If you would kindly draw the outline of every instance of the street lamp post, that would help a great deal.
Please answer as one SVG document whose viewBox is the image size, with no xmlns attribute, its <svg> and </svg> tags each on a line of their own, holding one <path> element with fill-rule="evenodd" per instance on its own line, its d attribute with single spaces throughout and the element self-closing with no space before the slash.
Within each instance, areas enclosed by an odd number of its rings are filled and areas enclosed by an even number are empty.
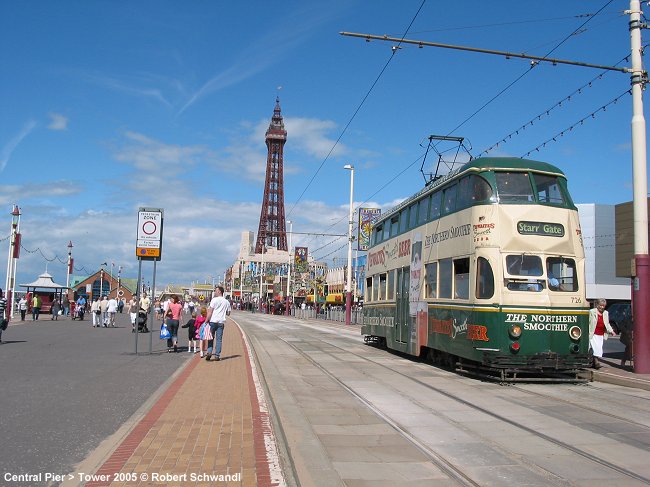
<svg viewBox="0 0 650 487">
<path fill-rule="evenodd" d="M 346 306 L 345 323 L 350 326 L 351 323 L 352 289 L 352 243 L 353 239 L 352 235 L 353 229 L 353 198 L 354 176 L 354 166 L 350 164 L 344 166 L 344 169 L 350 170 L 350 195 L 349 210 L 348 233 L 348 246 L 347 261 Z"/>
<path fill-rule="evenodd" d="M 15 284 L 16 262 L 19 254 L 20 238 L 18 231 L 18 228 L 21 214 L 18 206 L 14 205 L 11 215 L 12 217 L 10 241 L 5 289 L 6 295 L 7 316 L 10 321 L 13 317 L 13 312 L 14 308 L 13 303 L 15 292 Z"/>
<path fill-rule="evenodd" d="M 290 283 L 291 279 L 292 259 L 292 249 L 291 245 L 292 233 L 292 221 L 288 220 L 287 222 L 289 225 L 289 259 L 288 268 L 287 287 L 286 300 L 285 315 L 288 316 L 290 315 Z"/>
<path fill-rule="evenodd" d="M 261 253 L 261 263 L 260 274 L 259 295 L 259 311 L 262 312 L 262 300 L 263 280 L 262 282 L 264 271 L 264 260 L 265 246 L 262 246 Z"/>
<path fill-rule="evenodd" d="M 68 250 L 67 272 L 66 283 L 66 300 L 68 301 L 65 306 L 69 306 L 70 296 L 69 286 L 70 282 L 70 276 L 72 272 L 73 268 L 72 252 L 73 245 L 70 240 L 67 246 Z"/>
</svg>

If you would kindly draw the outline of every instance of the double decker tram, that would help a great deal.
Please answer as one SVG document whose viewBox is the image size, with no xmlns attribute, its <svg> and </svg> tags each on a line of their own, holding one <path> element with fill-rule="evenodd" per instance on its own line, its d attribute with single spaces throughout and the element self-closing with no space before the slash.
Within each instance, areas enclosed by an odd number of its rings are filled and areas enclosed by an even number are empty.
<svg viewBox="0 0 650 487">
<path fill-rule="evenodd" d="M 547 163 L 525 159 L 484 157 L 473 160 L 432 183 L 384 215 L 374 225 L 367 262 L 363 326 L 361 331 L 367 343 L 374 343 L 405 353 L 426 358 L 438 364 L 452 366 L 458 371 L 504 381 L 576 381 L 581 369 L 591 364 L 588 349 L 588 307 L 585 295 L 583 243 L 577 209 L 569 194 L 565 175 L 559 168 Z"/>
</svg>

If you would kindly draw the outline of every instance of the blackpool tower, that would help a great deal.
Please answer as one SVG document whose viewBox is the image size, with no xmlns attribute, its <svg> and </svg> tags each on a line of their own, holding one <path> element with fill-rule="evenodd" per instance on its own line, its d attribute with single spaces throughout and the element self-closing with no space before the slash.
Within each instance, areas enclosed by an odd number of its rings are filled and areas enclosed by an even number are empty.
<svg viewBox="0 0 650 487">
<path fill-rule="evenodd" d="M 265 248 L 274 247 L 279 250 L 288 251 L 287 242 L 284 202 L 283 175 L 283 150 L 287 135 L 282 118 L 279 97 L 277 97 L 273 115 L 269 127 L 266 132 L 265 140 L 268 150 L 264 191 L 258 231 L 255 252 L 261 254 Z"/>
</svg>

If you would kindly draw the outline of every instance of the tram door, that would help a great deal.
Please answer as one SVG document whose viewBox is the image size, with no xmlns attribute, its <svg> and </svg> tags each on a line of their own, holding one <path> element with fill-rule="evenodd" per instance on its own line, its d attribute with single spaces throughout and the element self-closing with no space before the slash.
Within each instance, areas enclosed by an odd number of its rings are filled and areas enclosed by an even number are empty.
<svg viewBox="0 0 650 487">
<path fill-rule="evenodd" d="M 395 340 L 403 343 L 407 343 L 409 339 L 409 296 L 410 274 L 410 267 L 405 267 L 397 270 L 396 308 L 395 325 Z"/>
</svg>

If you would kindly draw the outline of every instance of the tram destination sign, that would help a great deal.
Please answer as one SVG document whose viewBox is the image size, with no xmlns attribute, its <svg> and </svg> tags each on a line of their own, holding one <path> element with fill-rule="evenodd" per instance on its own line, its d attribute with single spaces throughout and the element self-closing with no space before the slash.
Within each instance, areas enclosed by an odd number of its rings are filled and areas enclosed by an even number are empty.
<svg viewBox="0 0 650 487">
<path fill-rule="evenodd" d="M 521 221 L 517 223 L 517 230 L 519 234 L 527 235 L 551 236 L 556 237 L 563 237 L 565 233 L 564 226 L 557 223 L 538 222 L 530 221 Z"/>
<path fill-rule="evenodd" d="M 161 261 L 162 241 L 163 217 L 163 209 L 155 208 L 139 208 L 136 247 L 136 256 L 140 259 Z"/>
</svg>

